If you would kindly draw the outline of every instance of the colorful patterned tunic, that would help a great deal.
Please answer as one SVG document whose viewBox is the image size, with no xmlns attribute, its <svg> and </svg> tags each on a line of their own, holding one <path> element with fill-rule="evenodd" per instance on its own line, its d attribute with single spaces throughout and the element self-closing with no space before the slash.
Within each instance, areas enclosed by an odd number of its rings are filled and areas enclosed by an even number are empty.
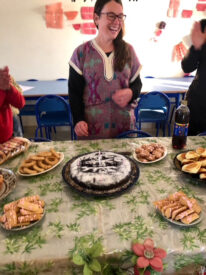
<svg viewBox="0 0 206 275">
<path fill-rule="evenodd" d="M 70 64 L 76 72 L 84 77 L 86 83 L 83 95 L 83 99 L 85 107 L 85 120 L 88 124 L 89 130 L 89 139 L 104 138 L 111 138 L 115 137 L 120 133 L 134 128 L 134 109 L 129 105 L 125 108 L 121 108 L 112 101 L 112 94 L 118 89 L 128 88 L 130 83 L 134 81 L 138 77 L 141 67 L 138 59 L 131 45 L 129 45 L 131 52 L 132 61 L 131 64 L 131 69 L 127 63 L 122 72 L 114 72 L 113 67 L 114 51 L 108 57 L 103 50 L 98 46 L 95 40 L 91 40 L 81 45 L 74 51 L 70 61 Z"/>
</svg>

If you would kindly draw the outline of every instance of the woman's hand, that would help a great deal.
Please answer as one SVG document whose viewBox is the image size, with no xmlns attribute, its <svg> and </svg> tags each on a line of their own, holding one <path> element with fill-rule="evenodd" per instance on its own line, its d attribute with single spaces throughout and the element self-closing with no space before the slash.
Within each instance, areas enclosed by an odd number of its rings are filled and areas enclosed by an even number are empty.
<svg viewBox="0 0 206 275">
<path fill-rule="evenodd" d="M 75 126 L 75 127 L 74 129 L 77 136 L 88 136 L 88 124 L 84 121 L 79 121 Z"/>
<path fill-rule="evenodd" d="M 5 90 L 10 89 L 10 79 L 9 70 L 7 66 L 2 69 L 0 69 L 0 89 Z"/>
<path fill-rule="evenodd" d="M 126 89 L 121 89 L 114 91 L 116 92 L 112 95 L 112 99 L 119 107 L 123 108 L 126 107 L 131 100 L 132 98 L 132 90 L 128 88 L 124 88 Z"/>
<path fill-rule="evenodd" d="M 204 34 L 201 30 L 201 26 L 200 22 L 195 22 L 193 26 L 192 32 L 191 33 L 191 37 L 192 43 L 196 50 L 200 50 L 202 46 L 206 40 L 206 31 L 204 31 Z"/>
</svg>

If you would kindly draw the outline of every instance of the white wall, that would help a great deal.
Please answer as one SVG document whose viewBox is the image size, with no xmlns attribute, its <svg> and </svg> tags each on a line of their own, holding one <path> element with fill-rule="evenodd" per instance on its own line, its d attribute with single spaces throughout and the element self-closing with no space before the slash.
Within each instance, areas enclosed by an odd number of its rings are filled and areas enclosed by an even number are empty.
<svg viewBox="0 0 206 275">
<path fill-rule="evenodd" d="M 46 5 L 58 2 L 57 0 L 0 0 L 0 60 L 0 67 L 8 65 L 13 76 L 18 80 L 25 80 L 29 78 L 36 78 L 40 80 L 45 80 L 68 77 L 68 62 L 75 47 L 81 43 L 94 37 L 90 35 L 84 35 L 73 29 L 72 23 L 81 23 L 80 13 L 73 21 L 69 21 L 64 18 L 64 29 L 52 29 L 46 27 L 44 14 Z M 183 19 L 179 17 L 175 19 L 166 17 L 167 10 L 169 5 L 169 0 L 141 0 L 135 1 L 123 0 L 124 9 L 127 16 L 126 23 L 126 34 L 125 39 L 133 45 L 143 66 L 142 75 L 167 76 L 180 76 L 182 73 L 179 62 L 171 62 L 171 57 L 173 46 L 181 41 L 184 36 L 189 34 L 192 25 L 194 21 L 206 17 L 206 13 L 194 12 L 192 19 Z M 76 0 L 74 3 L 69 0 L 62 0 L 64 11 L 69 10 L 75 10 L 80 11 L 80 6 L 93 6 L 95 1 L 87 0 Z M 149 39 L 154 36 L 156 22 L 164 21 L 167 23 L 166 28 L 161 36 L 159 41 L 155 43 Z M 190 0 L 196 3 L 198 0 Z"/>
</svg>

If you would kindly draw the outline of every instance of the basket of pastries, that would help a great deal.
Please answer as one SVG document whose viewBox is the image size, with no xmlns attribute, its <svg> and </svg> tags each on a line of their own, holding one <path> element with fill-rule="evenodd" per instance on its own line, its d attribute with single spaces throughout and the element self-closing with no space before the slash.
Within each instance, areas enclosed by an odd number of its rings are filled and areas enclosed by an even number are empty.
<svg viewBox="0 0 206 275">
<path fill-rule="evenodd" d="M 14 137 L 5 142 L 1 144 L 0 145 L 0 165 L 2 164 L 9 159 L 27 150 L 31 143 L 28 139 L 20 137 Z"/>
<path fill-rule="evenodd" d="M 0 216 L 0 223 L 3 228 L 7 230 L 12 230 L 14 231 L 24 229 L 32 226 L 38 222 L 42 219 L 45 213 L 45 203 L 44 201 L 40 199 L 39 195 L 33 195 L 35 196 L 30 196 L 21 198 L 17 200 L 4 205 L 3 210 L 4 211 L 2 216 Z"/>
<path fill-rule="evenodd" d="M 169 221 L 175 224 L 180 225 L 184 225 L 186 226 L 195 224 L 199 222 L 200 220 L 202 210 L 196 199 L 192 198 L 189 198 L 186 194 L 181 191 L 180 191 L 169 195 L 169 196 L 164 199 L 156 201 L 153 203 L 156 208 L 161 215 Z"/>
</svg>

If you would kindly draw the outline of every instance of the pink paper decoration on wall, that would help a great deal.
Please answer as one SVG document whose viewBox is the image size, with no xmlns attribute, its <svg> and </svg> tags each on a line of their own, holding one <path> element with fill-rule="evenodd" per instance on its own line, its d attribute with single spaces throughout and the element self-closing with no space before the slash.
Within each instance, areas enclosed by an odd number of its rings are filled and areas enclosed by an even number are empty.
<svg viewBox="0 0 206 275">
<path fill-rule="evenodd" d="M 182 10 L 182 15 L 181 13 L 182 18 L 191 18 L 191 17 L 193 13 L 193 11 L 191 10 Z"/>
<path fill-rule="evenodd" d="M 197 3 L 196 7 L 197 11 L 205 11 L 206 9 L 206 3 Z"/>
<path fill-rule="evenodd" d="M 67 11 L 65 12 L 64 13 L 65 17 L 66 15 L 67 20 L 71 20 L 75 19 L 76 15 L 77 17 L 78 11 Z"/>
<path fill-rule="evenodd" d="M 90 35 L 91 33 L 91 35 L 96 34 L 96 27 L 94 23 L 84 23 L 82 24 L 81 25 L 81 32 L 82 34 L 86 34 Z"/>
<path fill-rule="evenodd" d="M 179 9 L 180 4 L 180 0 L 170 0 L 169 7 L 167 12 L 167 16 L 170 17 L 177 17 Z"/>
<path fill-rule="evenodd" d="M 45 10 L 46 24 L 47 28 L 55 28 L 62 29 L 63 27 L 63 13 L 62 4 L 61 2 L 57 2 L 57 3 L 49 5 L 46 5 Z"/>
<path fill-rule="evenodd" d="M 81 24 L 72 24 L 73 28 L 76 30 L 80 30 L 81 26 Z"/>
<path fill-rule="evenodd" d="M 81 18 L 85 20 L 92 20 L 93 18 L 94 7 L 81 7 Z"/>
</svg>

